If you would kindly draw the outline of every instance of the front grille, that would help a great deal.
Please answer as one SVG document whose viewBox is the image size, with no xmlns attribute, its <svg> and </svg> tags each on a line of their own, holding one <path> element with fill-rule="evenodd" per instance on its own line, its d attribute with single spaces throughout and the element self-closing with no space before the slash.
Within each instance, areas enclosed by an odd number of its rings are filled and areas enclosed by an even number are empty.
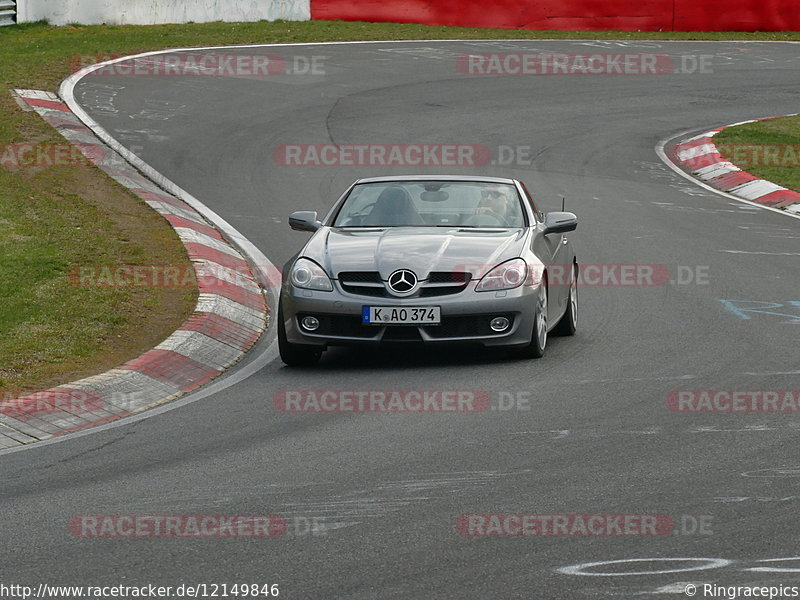
<svg viewBox="0 0 800 600">
<path fill-rule="evenodd" d="M 468 272 L 447 271 L 443 272 L 431 272 L 428 277 L 427 281 L 430 283 L 448 283 L 454 285 L 462 285 L 468 283 L 471 278 L 471 273 Z"/>
<path fill-rule="evenodd" d="M 379 272 L 340 272 L 338 276 L 340 282 L 350 284 L 356 285 L 359 283 L 383 283 Z"/>
<path fill-rule="evenodd" d="M 467 272 L 445 271 L 447 272 L 431 272 L 426 280 L 420 290 L 420 297 L 432 297 L 456 294 L 466 289 L 471 279 L 471 274 Z"/>
<path fill-rule="evenodd" d="M 379 297 L 390 297 L 385 288 L 383 287 L 371 287 L 347 285 L 342 284 L 342 289 L 346 292 L 353 294 L 364 296 Z"/>
<path fill-rule="evenodd" d="M 338 276 L 339 282 L 344 291 L 353 294 L 365 296 L 380 297 L 386 297 L 389 295 L 378 272 L 340 272 Z"/>
<path fill-rule="evenodd" d="M 446 272 L 431 272 L 426 279 L 421 281 L 419 291 L 408 297 L 432 297 L 456 294 L 466 289 L 471 279 L 471 274 L 467 272 Z M 365 296 L 390 298 L 395 296 L 388 291 L 378 272 L 340 272 L 338 276 L 339 283 L 344 291 L 353 294 Z"/>
</svg>

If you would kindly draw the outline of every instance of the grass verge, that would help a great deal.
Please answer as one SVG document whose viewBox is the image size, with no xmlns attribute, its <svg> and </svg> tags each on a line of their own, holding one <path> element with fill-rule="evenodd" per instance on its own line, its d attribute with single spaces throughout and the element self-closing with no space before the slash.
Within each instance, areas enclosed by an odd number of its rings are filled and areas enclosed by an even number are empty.
<svg viewBox="0 0 800 600">
<path fill-rule="evenodd" d="M 744 170 L 756 176 L 793 190 L 800 191 L 800 116 L 791 116 L 771 119 L 729 127 L 714 136 L 714 141 L 722 156 Z"/>
<path fill-rule="evenodd" d="M 187 264 L 185 253 L 165 221 L 90 165 L 40 166 L 14 168 L 0 166 L 0 320 L 0 395 L 40 389 L 111 368 L 159 343 L 190 314 L 195 302 L 194 291 L 152 288 L 79 287 L 69 284 L 68 271 L 77 265 L 158 264 Z M 275 22 L 134 26 L 83 26 L 53 27 L 40 23 L 0 28 L 0 84 L 4 88 L 28 88 L 54 91 L 82 55 L 119 55 L 173 47 L 259 43 L 399 39 L 593 39 L 626 40 L 800 40 L 799 32 L 758 33 L 592 32 L 505 30 L 378 23 L 317 21 L 311 22 Z M 45 153 L 66 143 L 35 114 L 21 112 L 8 93 L 0 94 L 0 156 L 15 144 L 36 144 Z"/>
</svg>

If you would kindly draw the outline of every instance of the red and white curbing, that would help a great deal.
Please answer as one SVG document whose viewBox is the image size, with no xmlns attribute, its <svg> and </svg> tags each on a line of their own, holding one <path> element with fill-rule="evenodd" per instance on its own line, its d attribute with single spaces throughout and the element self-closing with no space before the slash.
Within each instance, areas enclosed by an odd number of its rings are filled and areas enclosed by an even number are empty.
<svg viewBox="0 0 800 600">
<path fill-rule="evenodd" d="M 26 444 L 112 421 L 169 401 L 208 382 L 240 359 L 265 330 L 269 307 L 248 263 L 232 245 L 191 206 L 160 188 L 143 176 L 117 153 L 98 139 L 54 93 L 31 90 L 15 90 L 18 102 L 26 109 L 35 111 L 78 148 L 92 162 L 147 203 L 170 223 L 183 243 L 195 269 L 200 295 L 194 312 L 181 327 L 155 348 L 111 371 L 12 400 L 0 400 L 0 449 Z"/>
<path fill-rule="evenodd" d="M 744 171 L 722 157 L 712 138 L 721 131 L 729 127 L 778 117 L 768 117 L 764 119 L 756 119 L 717 128 L 685 140 L 674 147 L 668 155 L 674 162 L 711 187 L 758 204 L 800 215 L 800 193 L 794 191 L 757 177 Z"/>
</svg>

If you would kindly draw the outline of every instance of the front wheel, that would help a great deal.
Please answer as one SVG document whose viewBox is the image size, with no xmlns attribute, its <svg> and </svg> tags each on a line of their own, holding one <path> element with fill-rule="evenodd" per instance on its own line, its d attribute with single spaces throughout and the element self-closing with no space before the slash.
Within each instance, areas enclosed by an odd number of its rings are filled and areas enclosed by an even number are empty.
<svg viewBox="0 0 800 600">
<path fill-rule="evenodd" d="M 520 358 L 541 358 L 544 354 L 547 342 L 548 333 L 547 327 L 548 293 L 545 279 L 540 286 L 539 293 L 537 297 L 534 315 L 534 321 L 531 341 L 528 345 L 519 350 L 513 351 L 514 355 Z"/>
<path fill-rule="evenodd" d="M 568 299 L 567 304 L 567 308 L 564 315 L 553 330 L 553 333 L 562 336 L 571 336 L 575 334 L 578 320 L 578 291 L 577 287 L 578 273 L 578 267 L 575 263 L 573 266 Z"/>
<path fill-rule="evenodd" d="M 296 344 L 289 342 L 287 338 L 283 313 L 282 305 L 279 303 L 278 318 L 278 341 L 279 353 L 282 361 L 289 366 L 312 366 L 318 362 L 322 353 L 322 349 L 316 346 Z"/>
</svg>

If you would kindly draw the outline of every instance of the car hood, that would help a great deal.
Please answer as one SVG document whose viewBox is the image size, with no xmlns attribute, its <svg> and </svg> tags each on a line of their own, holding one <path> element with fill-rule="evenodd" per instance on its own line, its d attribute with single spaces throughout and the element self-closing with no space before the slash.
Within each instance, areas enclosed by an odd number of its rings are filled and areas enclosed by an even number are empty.
<svg viewBox="0 0 800 600">
<path fill-rule="evenodd" d="M 484 271 L 502 262 L 521 255 L 526 239 L 526 229 L 473 229 L 421 227 L 400 227 L 359 229 L 329 228 L 325 227 L 310 239 L 303 254 L 321 264 L 332 277 L 338 278 L 338 273 L 352 271 L 377 271 L 385 281 L 397 269 L 406 268 L 415 272 L 420 279 L 426 279 L 429 272 Z"/>
</svg>

